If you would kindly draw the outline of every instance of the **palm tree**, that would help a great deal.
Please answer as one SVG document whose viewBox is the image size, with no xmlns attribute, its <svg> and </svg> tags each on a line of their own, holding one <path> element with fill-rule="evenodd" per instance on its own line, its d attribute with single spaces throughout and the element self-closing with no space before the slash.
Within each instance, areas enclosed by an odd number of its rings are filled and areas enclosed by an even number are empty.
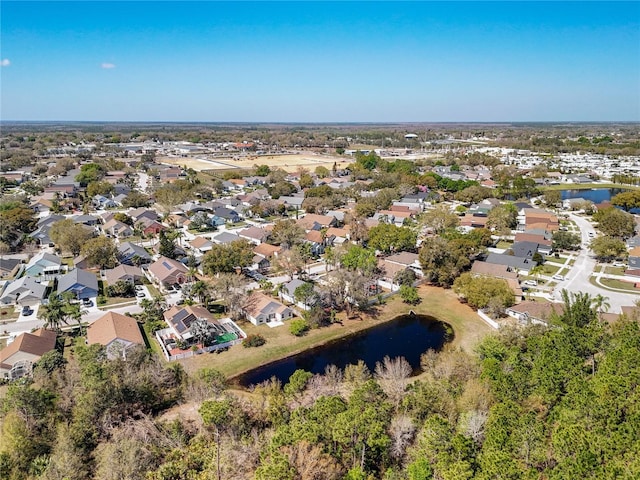
<svg viewBox="0 0 640 480">
<path fill-rule="evenodd" d="M 195 297 L 202 303 L 207 307 L 209 302 L 210 297 L 209 292 L 210 294 L 210 288 L 206 281 L 199 280 L 191 285 L 190 292 L 191 296 Z"/>
<path fill-rule="evenodd" d="M 48 302 L 44 310 L 41 314 L 45 321 L 44 328 L 59 332 L 60 330 L 60 325 L 63 323 L 67 324 L 64 309 L 65 303 L 53 292 L 48 298 Z"/>
<path fill-rule="evenodd" d="M 607 312 L 611 306 L 609 302 L 608 303 L 609 298 L 600 294 L 599 294 L 592 298 L 592 304 L 593 308 L 597 311 L 599 320 L 601 320 L 602 314 Z"/>
</svg>

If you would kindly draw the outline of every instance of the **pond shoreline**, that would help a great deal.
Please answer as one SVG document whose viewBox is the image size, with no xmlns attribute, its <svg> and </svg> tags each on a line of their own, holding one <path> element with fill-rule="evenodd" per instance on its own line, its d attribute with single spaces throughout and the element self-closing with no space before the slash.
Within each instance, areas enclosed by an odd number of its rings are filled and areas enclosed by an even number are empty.
<svg viewBox="0 0 640 480">
<path fill-rule="evenodd" d="M 259 367 L 279 361 L 388 322 L 412 310 L 419 315 L 427 315 L 452 327 L 454 338 L 448 345 L 470 352 L 486 335 L 494 331 L 469 307 L 459 302 L 457 297 L 452 290 L 422 284 L 419 288 L 421 303 L 415 306 L 405 305 L 397 295 L 389 298 L 386 304 L 371 315 L 361 314 L 360 319 L 346 319 L 343 314 L 339 316 L 343 323 L 310 331 L 306 337 L 293 337 L 286 326 L 270 329 L 264 325 L 257 327 L 247 324 L 242 327 L 249 333 L 256 333 L 267 337 L 267 343 L 263 346 L 255 348 L 247 348 L 237 345 L 218 355 L 200 355 L 179 361 L 190 374 L 202 368 L 214 368 L 219 370 L 229 378 L 233 379 Z"/>
</svg>

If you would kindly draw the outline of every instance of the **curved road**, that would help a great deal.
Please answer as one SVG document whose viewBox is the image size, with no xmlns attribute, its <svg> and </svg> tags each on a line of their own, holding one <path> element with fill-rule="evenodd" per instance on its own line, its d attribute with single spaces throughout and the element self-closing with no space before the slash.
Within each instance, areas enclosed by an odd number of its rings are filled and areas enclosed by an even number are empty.
<svg viewBox="0 0 640 480">
<path fill-rule="evenodd" d="M 593 274 L 597 262 L 590 254 L 589 242 L 591 241 L 590 232 L 595 238 L 596 232 L 591 223 L 584 218 L 573 214 L 569 214 L 570 218 L 574 221 L 580 230 L 582 243 L 582 248 L 577 257 L 567 276 L 567 280 L 559 282 L 552 293 L 554 300 L 561 302 L 561 292 L 563 288 L 571 292 L 584 292 L 594 296 L 601 295 L 608 298 L 608 302 L 610 306 L 609 312 L 614 313 L 621 313 L 621 306 L 632 306 L 640 297 L 639 295 L 617 292 L 598 287 L 588 281 Z"/>
</svg>

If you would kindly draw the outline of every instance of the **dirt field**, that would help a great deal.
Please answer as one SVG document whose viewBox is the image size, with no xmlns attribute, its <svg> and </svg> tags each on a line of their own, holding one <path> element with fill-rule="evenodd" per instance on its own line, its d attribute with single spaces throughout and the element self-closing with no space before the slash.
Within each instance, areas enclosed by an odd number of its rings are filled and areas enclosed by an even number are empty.
<svg viewBox="0 0 640 480">
<path fill-rule="evenodd" d="M 302 166 L 312 171 L 318 166 L 324 166 L 331 170 L 335 161 L 338 168 L 344 168 L 352 161 L 343 157 L 316 154 L 314 153 L 305 153 L 303 154 L 279 155 L 267 155 L 240 157 L 217 157 L 213 159 L 206 159 L 204 155 L 197 158 L 183 157 L 159 157 L 156 161 L 160 163 L 170 164 L 184 166 L 192 168 L 197 171 L 208 170 L 250 169 L 255 165 L 267 165 L 270 167 L 278 167 L 291 172 L 295 171 Z"/>
</svg>

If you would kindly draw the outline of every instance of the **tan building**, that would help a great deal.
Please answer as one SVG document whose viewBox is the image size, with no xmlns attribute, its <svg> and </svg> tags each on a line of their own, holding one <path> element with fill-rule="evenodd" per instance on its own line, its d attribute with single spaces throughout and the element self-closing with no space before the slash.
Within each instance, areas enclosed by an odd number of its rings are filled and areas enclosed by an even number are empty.
<svg viewBox="0 0 640 480">
<path fill-rule="evenodd" d="M 32 333 L 24 333 L 15 338 L 15 340 L 0 351 L 0 376 L 5 379 L 14 380 L 31 374 L 33 364 L 39 360 L 41 356 L 55 348 L 57 334 L 53 331 L 44 329 L 40 329 Z"/>
<path fill-rule="evenodd" d="M 94 344 L 100 344 L 105 346 L 108 358 L 112 359 L 119 357 L 126 358 L 126 353 L 129 349 L 139 345 L 144 345 L 144 341 L 137 321 L 133 318 L 113 312 L 108 312 L 90 325 L 87 331 L 87 342 L 89 345 Z"/>
</svg>

